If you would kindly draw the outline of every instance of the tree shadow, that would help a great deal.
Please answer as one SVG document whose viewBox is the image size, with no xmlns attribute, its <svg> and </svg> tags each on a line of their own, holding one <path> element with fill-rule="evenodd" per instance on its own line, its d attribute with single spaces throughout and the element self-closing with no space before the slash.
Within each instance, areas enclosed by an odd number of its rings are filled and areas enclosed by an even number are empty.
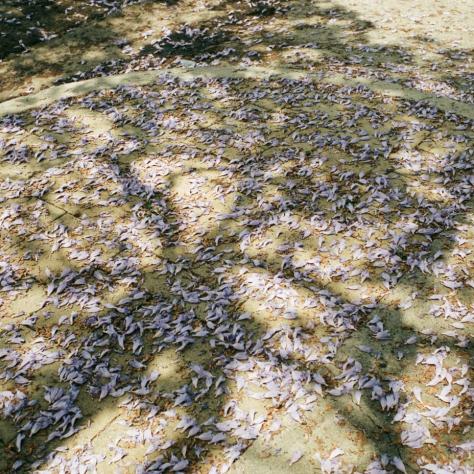
<svg viewBox="0 0 474 474">
<path fill-rule="evenodd" d="M 126 72 L 161 69 L 190 61 L 195 65 L 224 64 L 245 67 L 252 65 L 289 67 L 343 75 L 347 78 L 361 77 L 385 81 L 419 91 L 464 101 L 473 99 L 464 81 L 451 81 L 456 73 L 451 57 L 457 57 L 455 49 L 437 49 L 432 57 L 425 59 L 415 47 L 396 44 L 378 44 L 368 39 L 376 27 L 347 8 L 333 5 L 323 6 L 314 2 L 290 2 L 276 1 L 260 2 L 225 2 L 211 3 L 208 9 L 195 11 L 187 4 L 163 6 L 159 3 L 145 3 L 142 8 L 132 6 L 123 9 L 123 14 L 114 21 L 104 20 L 85 24 L 49 42 L 48 50 L 38 48 L 25 55 L 14 57 L 4 67 L 5 88 L 17 89 L 20 77 L 34 79 L 33 89 L 54 83 L 59 84 Z M 144 30 L 140 36 L 137 28 L 130 28 L 131 23 L 142 22 Z M 154 22 L 149 19 L 155 16 L 159 18 Z M 447 70 L 452 77 L 447 77 Z"/>
<path fill-rule="evenodd" d="M 23 53 L 39 43 L 47 41 L 53 38 L 60 37 L 73 29 L 99 21 L 110 15 L 119 14 L 124 7 L 145 1 L 141 0 L 115 0 L 111 2 L 98 2 L 81 0 L 77 1 L 63 0 L 56 1 L 50 0 L 33 0 L 26 2 L 19 0 L 7 0 L 2 6 L 0 12 L 2 24 L 2 40 L 0 50 L 0 59 L 6 59 L 9 55 Z M 145 0 L 148 2 L 156 0 Z"/>
<path fill-rule="evenodd" d="M 47 318 L 48 306 L 33 312 L 50 321 L 40 329 L 52 348 L 68 352 L 62 366 L 26 366 L 16 377 L 41 375 L 48 384 L 76 393 L 83 423 L 97 419 L 105 404 L 131 384 L 127 410 L 137 410 L 138 424 L 147 410 L 157 419 L 181 398 L 180 415 L 196 419 L 175 440 L 164 458 L 152 461 L 158 470 L 175 456 L 170 469 L 183 457 L 189 460 L 188 470 L 197 470 L 206 464 L 209 441 L 188 435 L 190 429 L 212 417 L 227 420 L 224 407 L 235 394 L 235 367 L 261 361 L 286 373 L 322 371 L 327 384 L 325 397 L 355 428 L 364 432 L 378 455 L 400 456 L 411 470 L 416 470 L 416 453 L 399 443 L 400 427 L 391 425 L 393 410 L 414 397 L 402 391 L 391 411 L 380 402 L 395 394 L 389 382 L 403 380 L 421 352 L 445 347 L 465 358 L 472 353 L 472 345 L 459 349 L 460 338 L 441 334 L 424 334 L 389 293 L 403 287 L 420 292 L 440 287 L 435 255 L 441 247 L 446 260 L 456 244 L 456 234 L 472 206 L 471 158 L 461 139 L 452 139 L 454 151 L 441 156 L 422 150 L 447 138 L 462 137 L 472 122 L 436 110 L 428 103 L 387 100 L 366 88 L 337 87 L 304 80 L 213 80 L 181 83 L 171 78 L 151 87 L 122 89 L 94 94 L 47 108 L 28 119 L 26 129 L 49 139 L 48 121 L 57 122 L 70 107 L 93 109 L 106 123 L 91 122 L 87 128 L 100 134 L 78 140 L 83 131 L 66 121 L 55 133 L 71 133 L 60 152 L 67 157 L 65 167 L 71 178 L 67 183 L 55 182 L 54 174 L 42 175 L 56 159 L 46 156 L 30 180 L 26 198 L 60 206 L 64 213 L 52 221 L 71 227 L 70 237 L 83 253 L 100 244 L 112 249 L 85 271 L 79 267 L 60 279 L 61 270 L 71 267 L 71 253 L 66 253 L 52 277 L 38 275 L 36 283 L 46 289 L 54 282 L 50 304 L 60 313 Z M 301 321 L 277 307 L 239 321 L 246 300 L 259 299 L 240 290 L 251 283 L 233 273 L 242 270 L 266 276 L 257 291 L 264 300 L 276 277 L 286 289 L 308 292 L 321 299 L 304 322 L 314 324 L 301 328 Z M 200 186 L 203 170 L 221 172 L 219 186 L 229 191 L 230 202 L 225 213 L 209 207 L 210 219 L 194 222 L 187 209 L 205 199 L 200 193 L 191 204 L 185 199 L 186 191 Z M 179 345 L 179 361 L 185 368 L 198 361 L 204 370 L 195 385 L 190 370 L 147 381 L 143 375 L 153 363 L 153 355 Z M 46 440 L 60 425 L 60 437 L 75 427 L 59 421 L 25 440 L 24 471 L 39 457 L 55 456 L 64 441 Z M 325 336 L 329 349 L 312 361 L 302 360 L 302 350 L 284 350 L 285 338 L 300 329 L 316 349 Z M 331 262 L 344 266 L 337 249 L 352 238 L 361 253 L 362 269 L 349 277 Z M 56 413 L 48 413 L 48 400 L 40 400 L 15 418 L 26 434 L 43 417 L 55 419 Z M 96 301 L 77 309 L 78 315 L 71 326 L 60 324 L 62 299 L 73 298 L 80 305 L 82 296 L 108 303 L 105 309 Z M 26 242 L 21 231 L 10 240 L 16 254 L 48 254 L 49 243 Z M 352 381 L 361 390 L 361 414 L 347 396 L 326 393 Z M 125 223 L 107 223 L 100 213 L 116 206 Z M 4 445 L 9 471 L 19 457 L 10 438 Z M 378 339 L 379 323 L 369 323 L 377 313 L 394 339 Z M 7 328 L 3 346 L 9 349 L 11 334 L 28 334 L 31 328 Z M 261 242 L 275 229 L 279 250 L 268 249 Z M 5 161 L 23 157 L 12 142 Z M 397 362 L 397 351 L 416 332 L 417 340 L 403 348 L 403 357 Z M 343 375 L 353 364 L 349 359 L 362 362 L 358 373 Z M 27 231 L 30 237 L 48 229 L 49 223 Z M 50 181 L 47 193 L 34 196 L 45 180 Z M 355 291 L 338 287 L 349 282 L 360 285 Z M 275 329 L 284 333 L 276 342 L 268 332 Z M 291 294 L 284 293 L 283 306 L 293 305 Z M 85 294 L 73 291 L 77 287 L 90 283 Z M 39 388 L 30 398 L 39 399 L 46 393 Z M 16 218 L 35 219 L 29 210 Z M 450 444 L 440 444 L 445 455 L 450 455 Z M 76 399 L 59 400 L 74 408 Z M 280 393 L 271 398 L 281 409 Z M 70 340 L 75 323 L 81 330 Z M 239 449 L 243 452 L 251 442 L 247 439 Z M 356 346 L 370 346 L 368 355 Z M 211 435 L 220 433 L 211 421 Z M 76 151 L 86 146 L 84 159 Z M 207 371 L 214 377 L 207 388 Z M 303 246 L 311 255 L 298 255 Z M 151 385 L 159 387 L 157 392 L 147 392 Z M 436 459 L 434 448 L 425 454 Z M 335 11 L 331 19 L 345 14 Z M 68 286 L 58 291 L 64 279 Z M 285 393 L 283 377 L 279 389 Z"/>
</svg>

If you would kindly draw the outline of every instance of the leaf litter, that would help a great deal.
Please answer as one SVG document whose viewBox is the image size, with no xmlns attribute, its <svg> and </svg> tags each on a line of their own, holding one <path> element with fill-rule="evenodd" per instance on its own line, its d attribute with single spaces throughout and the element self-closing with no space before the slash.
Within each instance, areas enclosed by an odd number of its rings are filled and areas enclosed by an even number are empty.
<svg viewBox="0 0 474 474">
<path fill-rule="evenodd" d="M 3 441 L 7 469 L 35 472 L 102 472 L 106 463 L 126 472 L 231 472 L 259 438 L 270 446 L 286 430 L 310 425 L 314 435 L 324 436 L 310 416 L 324 400 L 337 409 L 345 402 L 364 419 L 352 428 L 363 436 L 372 428 L 388 434 L 367 461 L 357 464 L 347 448 L 312 438 L 307 447 L 287 451 L 286 470 L 303 465 L 329 473 L 443 472 L 470 473 L 472 403 L 469 358 L 473 305 L 472 265 L 473 121 L 423 101 L 389 97 L 361 85 L 354 87 L 332 85 L 309 78 L 287 79 L 196 78 L 184 81 L 169 76 L 143 87 L 124 86 L 58 102 L 38 110 L 0 118 L 0 160 L 7 167 L 0 185 L 0 311 L 0 415 L 10 434 Z M 104 406 L 116 414 L 122 435 L 99 449 L 94 436 L 82 438 Z M 155 45 L 159 49 L 200 34 L 190 28 Z M 443 153 L 426 151 L 413 139 L 422 130 L 424 145 L 434 142 L 445 148 Z M 273 6 L 262 1 L 254 7 L 261 12 Z"/>
</svg>

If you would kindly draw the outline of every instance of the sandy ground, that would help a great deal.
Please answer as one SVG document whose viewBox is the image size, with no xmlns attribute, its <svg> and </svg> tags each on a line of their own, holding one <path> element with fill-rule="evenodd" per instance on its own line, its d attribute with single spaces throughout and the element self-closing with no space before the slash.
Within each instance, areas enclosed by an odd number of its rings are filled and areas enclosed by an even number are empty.
<svg viewBox="0 0 474 474">
<path fill-rule="evenodd" d="M 49 22 L 57 37 L 27 45 L 23 54 L 13 52 L 1 61 L 0 151 L 0 472 L 134 473 L 159 472 L 240 473 L 472 473 L 472 332 L 474 317 L 474 214 L 472 57 L 474 20 L 469 1 L 356 1 L 243 3 L 155 2 L 126 6 L 112 14 L 78 22 L 69 33 Z"/>
<path fill-rule="evenodd" d="M 188 60 L 204 64 L 214 61 L 224 64 L 279 66 L 302 66 L 306 69 L 319 68 L 320 64 L 337 59 L 352 65 L 356 73 L 363 65 L 370 66 L 373 75 L 377 71 L 411 81 L 411 87 L 422 88 L 443 95 L 461 91 L 472 94 L 472 56 L 474 29 L 472 5 L 468 0 L 444 1 L 386 0 L 376 2 L 357 0 L 346 2 L 291 2 L 291 9 L 260 17 L 246 2 L 184 1 L 174 4 L 151 2 L 129 6 L 112 16 L 84 21 L 75 28 L 47 41 L 35 44 L 22 54 L 7 55 L 0 64 L 0 100 L 35 92 L 56 83 L 126 71 L 160 69 Z M 198 35 L 187 39 L 185 48 L 173 48 L 164 39 L 181 32 L 183 24 L 197 30 L 209 29 L 219 33 L 207 42 Z M 55 22 L 62 26 L 63 15 L 51 19 L 53 35 Z M 204 58 L 206 52 L 219 53 L 216 57 Z M 235 21 L 227 21 L 230 12 Z M 40 9 L 40 14 L 44 16 L 45 9 Z"/>
</svg>

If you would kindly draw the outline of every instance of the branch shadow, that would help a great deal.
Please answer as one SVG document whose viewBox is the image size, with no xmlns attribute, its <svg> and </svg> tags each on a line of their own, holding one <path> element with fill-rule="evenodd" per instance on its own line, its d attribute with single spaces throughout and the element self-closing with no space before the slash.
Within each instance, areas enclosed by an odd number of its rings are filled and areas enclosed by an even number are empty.
<svg viewBox="0 0 474 474">
<path fill-rule="evenodd" d="M 79 307 L 77 320 L 83 332 L 78 349 L 68 348 L 75 340 L 67 327 L 53 330 L 61 314 L 46 318 L 49 307 L 33 312 L 49 321 L 41 330 L 51 347 L 68 350 L 68 359 L 55 375 L 53 364 L 36 373 L 51 386 L 66 390 L 53 395 L 60 398 L 76 393 L 83 424 L 98 418 L 104 404 L 130 384 L 137 393 L 124 405 L 158 415 L 173 409 L 172 399 L 183 398 L 183 414 L 201 425 L 209 418 L 226 419 L 224 407 L 234 393 L 231 364 L 237 356 L 267 360 L 284 370 L 321 371 L 329 360 L 335 367 L 323 374 L 330 390 L 335 389 L 349 359 L 360 360 L 362 378 L 341 377 L 346 382 L 360 383 L 365 419 L 346 396 L 325 396 L 354 428 L 364 431 L 377 455 L 398 456 L 415 472 L 416 455 L 398 442 L 399 430 L 391 425 L 391 416 L 378 405 L 390 392 L 390 381 L 402 379 L 421 351 L 446 347 L 466 358 L 473 355 L 470 340 L 460 350 L 448 335 L 424 335 L 418 326 L 408 323 L 404 312 L 395 301 L 385 302 L 386 294 L 394 288 L 417 286 L 418 291 L 439 286 L 438 280 L 426 273 L 440 244 L 447 259 L 456 242 L 456 228 L 462 225 L 472 207 L 472 183 L 465 175 L 473 166 L 468 150 L 444 155 L 441 169 L 431 169 L 433 154 L 419 152 L 431 140 L 438 144 L 446 120 L 448 136 L 457 136 L 456 127 L 473 127 L 470 121 L 435 110 L 428 104 L 408 100 L 390 104 L 395 111 L 385 118 L 380 110 L 386 103 L 367 88 L 354 89 L 321 85 L 313 103 L 305 104 L 318 86 L 307 81 L 273 81 L 213 80 L 185 84 L 167 78 L 154 88 L 118 88 L 42 110 L 26 128 L 45 128 L 72 105 L 97 111 L 117 135 L 109 139 L 94 136 L 82 142 L 72 136 L 59 151 L 66 156 L 65 168 L 72 173 L 71 196 L 84 190 L 91 195 L 62 203 L 59 182 L 45 194 L 33 195 L 50 158 L 34 169 L 27 200 L 35 206 L 39 200 L 64 211 L 53 221 L 71 227 L 93 230 L 104 217 L 89 202 L 100 202 L 99 208 L 121 207 L 121 215 L 133 215 L 130 226 L 102 223 L 101 238 L 107 235 L 113 249 L 86 271 L 72 269 L 69 285 L 91 279 L 103 293 L 89 286 L 89 296 L 107 301 L 111 308 Z M 226 260 L 225 276 L 242 267 L 286 280 L 291 288 L 311 292 L 338 307 L 333 319 L 321 324 L 340 352 L 307 363 L 266 339 L 269 329 L 280 324 L 278 317 L 238 319 L 246 294 L 231 298 L 243 281 L 221 277 L 220 260 Z M 337 260 L 337 252 L 324 259 L 324 238 L 334 250 L 343 240 L 356 239 L 361 249 L 385 224 L 386 238 L 378 240 L 383 266 L 367 267 L 369 283 L 376 287 L 375 297 L 362 302 L 336 286 L 349 280 L 340 269 L 331 269 L 331 259 Z M 226 217 L 211 215 L 211 222 L 197 238 L 182 195 L 200 180 L 197 161 L 226 174 L 232 201 Z M 147 398 L 150 381 L 141 382 L 154 354 L 177 344 L 184 346 L 178 358 L 184 366 L 198 362 L 216 379 L 225 376 L 218 386 L 193 385 L 193 374 L 179 374 L 185 381 L 176 388 L 176 373 L 157 379 L 157 387 L 165 387 Z M 196 424 L 190 424 L 161 458 L 151 461 L 157 471 L 176 456 L 169 469 L 187 457 L 186 470 L 198 470 L 211 458 L 207 442 L 185 433 Z M 60 437 L 76 427 L 58 422 L 24 441 L 28 459 L 22 458 L 24 472 L 40 466 L 50 453 L 53 460 L 64 441 L 46 441 L 60 423 Z M 218 117 L 196 117 L 191 128 L 200 147 L 188 145 L 185 130 L 174 133 L 173 108 L 165 107 L 162 97 L 193 98 L 181 118 L 210 109 L 211 94 L 227 103 L 212 102 Z M 321 258 L 310 270 L 293 261 L 303 237 L 297 223 L 304 222 L 312 239 L 307 250 Z M 368 324 L 377 313 L 397 340 L 381 343 L 366 357 L 354 344 L 373 346 L 378 322 Z M 48 255 L 48 244 L 25 243 L 24 232 L 8 238 L 16 254 Z M 284 256 L 251 245 L 278 224 L 290 229 L 277 234 Z M 15 419 L 15 423 L 27 422 L 19 429 L 28 432 L 49 408 L 40 400 Z M 149 166 L 138 159 L 144 155 L 170 169 L 158 186 L 139 168 Z M 441 191 L 454 196 L 453 206 L 423 187 L 425 171 L 442 181 Z M 70 254 L 63 254 L 52 277 L 37 274 L 35 282 L 45 290 L 71 263 Z M 9 471 L 19 458 L 10 439 L 3 445 Z M 69 289 L 55 287 L 50 303 L 60 309 Z M 396 351 L 415 331 L 418 338 L 397 363 Z M 399 209 L 416 230 L 396 232 Z M 388 119 L 395 125 L 383 137 L 373 125 Z M 416 122 L 412 131 L 395 124 L 404 113 Z M 16 164 L 21 155 L 13 142 L 4 160 Z M 83 163 L 75 152 L 80 145 L 91 146 Z M 6 379 L 31 376 L 33 365 Z M 97 243 L 84 233 L 81 251 Z M 318 336 L 319 324 L 304 329 L 305 334 Z M 267 88 L 271 105 L 259 96 L 261 87 Z M 94 170 L 85 182 L 77 170 Z M 15 325 L 5 333 L 29 333 Z M 299 320 L 285 322 L 293 331 L 299 328 Z M 180 170 L 175 157 L 188 153 Z M 170 133 L 154 134 L 163 122 Z M 360 131 L 371 125 L 375 132 L 369 137 Z M 30 398 L 38 400 L 45 392 L 39 388 Z M 296 100 L 287 98 L 291 90 L 301 94 Z M 288 115 L 286 119 L 273 121 L 272 114 Z M 132 230 L 145 228 L 144 240 Z M 416 154 L 411 173 L 403 174 Z M 336 10 L 329 18 L 337 18 L 346 13 Z M 446 443 L 444 453 L 449 456 L 451 446 Z M 103 188 L 93 195 L 97 182 Z M 393 242 L 382 248 L 389 235 Z M 395 407 L 406 401 L 402 394 Z M 4 338 L 6 350 L 13 343 Z M 226 291 L 230 301 L 220 300 Z M 143 262 L 135 256 L 143 251 Z M 344 129 L 336 128 L 343 118 Z M 378 384 L 363 386 L 372 379 Z M 290 126 L 299 130 L 289 135 Z M 73 126 L 71 135 L 81 132 Z M 318 318 L 325 311 L 318 306 Z M 377 200 L 367 200 L 375 192 Z"/>
</svg>

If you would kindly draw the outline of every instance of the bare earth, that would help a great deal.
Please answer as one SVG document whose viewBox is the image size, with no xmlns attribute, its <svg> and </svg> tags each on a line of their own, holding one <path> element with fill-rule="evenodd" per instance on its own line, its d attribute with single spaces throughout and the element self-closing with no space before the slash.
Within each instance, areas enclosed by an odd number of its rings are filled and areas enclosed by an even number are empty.
<svg viewBox="0 0 474 474">
<path fill-rule="evenodd" d="M 472 360 L 474 316 L 474 8 L 469 0 L 341 0 L 165 2 L 6 0 L 0 9 L 0 473 L 207 473 L 211 474 L 474 473 Z"/>
</svg>

